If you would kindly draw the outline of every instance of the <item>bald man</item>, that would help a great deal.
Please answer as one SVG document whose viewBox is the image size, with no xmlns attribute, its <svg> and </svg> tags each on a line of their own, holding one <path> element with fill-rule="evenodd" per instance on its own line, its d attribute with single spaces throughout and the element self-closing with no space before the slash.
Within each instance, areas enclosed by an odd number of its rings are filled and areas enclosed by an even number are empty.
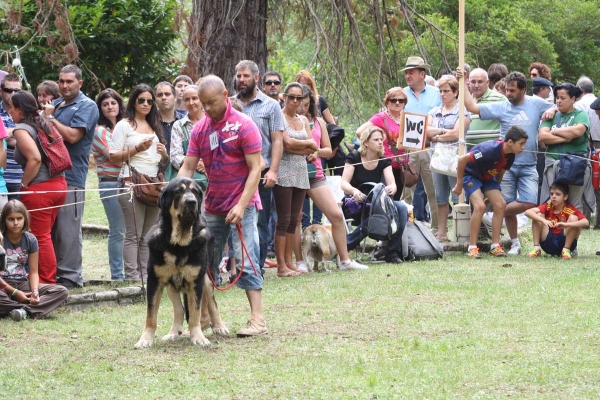
<svg viewBox="0 0 600 400">
<path fill-rule="evenodd" d="M 237 111 L 232 107 L 223 80 L 213 75 L 209 75 L 203 79 L 199 86 L 199 97 L 207 117 L 196 124 L 193 130 L 187 155 L 177 176 L 191 178 L 199 159 L 203 160 L 208 178 L 208 183 L 205 200 L 205 217 L 215 240 L 213 263 L 210 267 L 214 277 L 218 274 L 218 266 L 231 229 L 237 266 L 242 265 L 242 244 L 234 225 L 241 224 L 243 237 L 249 256 L 245 255 L 242 275 L 236 285 L 245 291 L 250 304 L 251 316 L 246 326 L 237 332 L 238 337 L 262 335 L 269 333 L 262 312 L 262 274 L 254 272 L 250 260 L 258 269 L 259 255 L 259 238 L 257 226 L 257 211 L 262 208 L 257 186 L 261 175 L 261 160 L 262 138 L 257 126 L 249 117 Z"/>
</svg>

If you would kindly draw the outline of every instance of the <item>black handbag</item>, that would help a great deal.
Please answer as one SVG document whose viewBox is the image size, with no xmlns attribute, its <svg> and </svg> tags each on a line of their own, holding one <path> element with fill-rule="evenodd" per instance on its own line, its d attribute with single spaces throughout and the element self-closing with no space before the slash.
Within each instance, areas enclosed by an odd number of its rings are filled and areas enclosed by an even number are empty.
<svg viewBox="0 0 600 400">
<path fill-rule="evenodd" d="M 562 153 L 562 144 L 560 144 L 558 148 L 558 153 L 561 154 L 558 165 L 559 169 L 555 177 L 555 182 L 567 185 L 579 186 L 583 186 L 585 174 L 587 166 L 587 155 L 572 152 Z M 556 125 L 560 127 L 561 117 L 561 113 L 557 112 L 557 121 Z"/>
</svg>

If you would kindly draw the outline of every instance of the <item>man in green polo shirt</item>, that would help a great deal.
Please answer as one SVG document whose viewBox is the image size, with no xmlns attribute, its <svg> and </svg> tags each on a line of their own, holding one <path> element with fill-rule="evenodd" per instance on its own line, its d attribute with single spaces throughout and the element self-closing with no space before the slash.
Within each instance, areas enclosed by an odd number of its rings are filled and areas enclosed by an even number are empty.
<svg viewBox="0 0 600 400">
<path fill-rule="evenodd" d="M 472 114 L 472 120 L 465 139 L 469 150 L 475 145 L 488 140 L 497 140 L 500 136 L 500 122 L 494 119 L 490 120 L 481 120 L 478 114 Z M 487 72 L 483 69 L 479 68 L 474 68 L 469 75 L 470 89 L 477 104 L 482 104 L 506 101 L 506 97 L 499 93 L 488 88 L 489 81 Z"/>
</svg>

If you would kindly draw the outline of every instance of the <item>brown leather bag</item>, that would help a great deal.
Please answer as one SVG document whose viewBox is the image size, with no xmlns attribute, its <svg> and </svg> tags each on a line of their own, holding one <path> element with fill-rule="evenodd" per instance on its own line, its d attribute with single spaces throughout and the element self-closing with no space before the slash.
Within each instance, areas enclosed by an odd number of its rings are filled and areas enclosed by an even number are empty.
<svg viewBox="0 0 600 400">
<path fill-rule="evenodd" d="M 419 176 L 413 163 L 409 159 L 408 152 L 396 148 L 396 146 L 390 138 L 389 132 L 386 119 L 384 117 L 385 130 L 387 142 L 390 143 L 390 155 L 402 155 L 399 157 L 394 157 L 392 160 L 392 167 L 400 171 L 400 175 L 402 179 L 402 185 L 406 188 L 411 188 L 417 184 Z"/>
<path fill-rule="evenodd" d="M 158 204 L 158 199 L 162 190 L 166 185 L 165 178 L 163 173 L 160 168 L 156 177 L 151 177 L 146 174 L 141 173 L 133 166 L 129 165 L 131 182 L 134 186 L 133 189 L 136 199 L 146 205 L 156 207 Z"/>
<path fill-rule="evenodd" d="M 400 173 L 402 177 L 402 183 L 404 187 L 409 188 L 414 187 L 417 183 L 419 178 L 419 174 L 418 174 L 414 165 L 410 160 L 407 163 L 400 166 Z"/>
</svg>

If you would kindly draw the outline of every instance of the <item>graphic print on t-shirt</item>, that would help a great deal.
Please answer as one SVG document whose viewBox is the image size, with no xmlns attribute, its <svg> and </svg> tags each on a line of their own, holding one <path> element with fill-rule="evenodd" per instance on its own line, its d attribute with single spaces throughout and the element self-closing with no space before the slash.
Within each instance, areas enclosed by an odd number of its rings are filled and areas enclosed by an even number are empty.
<svg viewBox="0 0 600 400">
<path fill-rule="evenodd" d="M 532 122 L 528 117 L 525 111 L 522 110 L 516 115 L 513 118 L 510 125 L 515 125 L 524 127 L 532 124 Z"/>
<path fill-rule="evenodd" d="M 3 276 L 26 276 L 27 272 L 26 273 L 25 265 L 28 259 L 28 250 L 23 250 L 20 246 L 14 249 L 9 248 L 5 249 L 6 251 L 6 269 L 2 273 Z"/>
</svg>

